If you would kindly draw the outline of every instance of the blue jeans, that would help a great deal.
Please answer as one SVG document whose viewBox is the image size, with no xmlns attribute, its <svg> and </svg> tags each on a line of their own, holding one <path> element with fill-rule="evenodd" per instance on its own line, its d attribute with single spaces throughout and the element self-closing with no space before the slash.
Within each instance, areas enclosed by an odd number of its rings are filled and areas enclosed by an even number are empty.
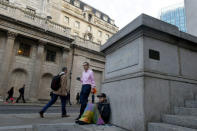
<svg viewBox="0 0 197 131">
<path fill-rule="evenodd" d="M 88 98 L 90 94 L 91 90 L 91 85 L 82 85 L 82 89 L 80 95 L 80 101 L 81 105 L 79 118 L 80 117 L 81 117 L 86 107 L 88 102 Z"/>
<path fill-rule="evenodd" d="M 44 105 L 46 106 L 40 111 L 44 113 L 44 111 L 45 113 L 47 109 L 51 106 L 57 101 L 57 100 L 59 96 L 61 100 L 62 110 L 62 115 L 66 115 L 67 114 L 66 109 L 66 96 L 60 96 L 53 93 L 52 95 L 52 99 L 50 100 L 48 104 Z"/>
</svg>

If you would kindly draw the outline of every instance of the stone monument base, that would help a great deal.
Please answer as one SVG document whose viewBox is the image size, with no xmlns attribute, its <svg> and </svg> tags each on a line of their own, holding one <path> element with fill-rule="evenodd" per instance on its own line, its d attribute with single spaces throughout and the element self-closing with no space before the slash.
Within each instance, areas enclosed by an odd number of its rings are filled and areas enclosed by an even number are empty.
<svg viewBox="0 0 197 131">
<path fill-rule="evenodd" d="M 106 44 L 102 46 L 102 50 L 106 55 L 105 79 L 102 88 L 102 92 L 105 92 L 109 96 L 112 112 L 111 122 L 116 125 L 133 131 L 147 131 L 148 123 L 151 122 L 160 122 L 163 114 L 173 113 L 173 108 L 177 106 L 184 106 L 184 100 L 193 99 L 196 93 L 197 95 L 197 69 L 196 71 L 197 63 L 196 59 L 197 57 L 197 38 L 188 34 L 179 31 L 177 27 L 166 23 L 146 15 L 142 14 L 132 22 L 112 37 Z"/>
</svg>

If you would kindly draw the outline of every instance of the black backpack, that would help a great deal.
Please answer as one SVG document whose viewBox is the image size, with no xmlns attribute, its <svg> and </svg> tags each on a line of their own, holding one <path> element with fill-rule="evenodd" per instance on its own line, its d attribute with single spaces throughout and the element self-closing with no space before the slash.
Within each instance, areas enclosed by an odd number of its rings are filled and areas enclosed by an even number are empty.
<svg viewBox="0 0 197 131">
<path fill-rule="evenodd" d="M 60 89 L 61 85 L 61 76 L 64 75 L 63 73 L 62 75 L 58 75 L 53 77 L 51 84 L 51 89 L 54 91 L 58 91 L 56 90 Z"/>
</svg>

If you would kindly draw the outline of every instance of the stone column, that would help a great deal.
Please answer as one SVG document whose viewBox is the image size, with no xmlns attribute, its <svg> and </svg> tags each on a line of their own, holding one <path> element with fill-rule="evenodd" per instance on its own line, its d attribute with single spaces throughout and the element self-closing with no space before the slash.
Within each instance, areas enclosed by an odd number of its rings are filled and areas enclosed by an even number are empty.
<svg viewBox="0 0 197 131">
<path fill-rule="evenodd" d="M 6 94 L 8 83 L 9 74 L 11 61 L 12 61 L 13 51 L 13 50 L 15 39 L 17 35 L 16 33 L 12 32 L 9 31 L 7 34 L 7 41 L 5 47 L 3 60 L 1 68 L 0 83 L 0 91 L 1 95 L 5 96 L 4 95 Z"/>
<path fill-rule="evenodd" d="M 69 67 L 68 68 L 69 65 L 69 60 L 68 62 L 69 58 L 69 50 L 65 48 L 63 48 L 62 61 L 61 67 L 65 67 L 65 65 L 68 69 Z"/>
<path fill-rule="evenodd" d="M 70 74 L 71 66 L 70 62 L 71 64 L 70 58 L 71 60 L 69 53 L 69 49 L 65 48 L 63 48 L 62 59 L 60 70 L 64 67 L 67 67 L 68 71 L 67 75 L 68 73 L 68 79 L 67 86 L 70 87 Z"/>
<path fill-rule="evenodd" d="M 30 100 L 33 101 L 37 101 L 37 99 L 38 95 L 37 97 L 39 90 L 39 86 L 42 73 L 42 67 L 44 60 L 44 47 L 46 44 L 47 43 L 43 41 L 39 41 L 39 45 L 38 45 L 36 57 L 34 67 L 32 79 L 32 82 L 30 90 Z"/>
</svg>

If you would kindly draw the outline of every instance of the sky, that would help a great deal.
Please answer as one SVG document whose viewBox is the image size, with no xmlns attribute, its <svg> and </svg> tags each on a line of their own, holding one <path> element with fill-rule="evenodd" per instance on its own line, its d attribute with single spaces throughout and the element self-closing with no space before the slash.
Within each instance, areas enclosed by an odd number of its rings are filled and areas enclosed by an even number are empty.
<svg viewBox="0 0 197 131">
<path fill-rule="evenodd" d="M 184 1 L 182 0 L 81 0 L 84 2 L 90 5 L 106 14 L 111 18 L 115 20 L 115 23 L 120 29 L 125 26 L 142 13 L 144 13 L 154 17 L 159 18 L 159 14 L 162 8 L 163 8 L 177 4 L 181 3 Z"/>
</svg>

